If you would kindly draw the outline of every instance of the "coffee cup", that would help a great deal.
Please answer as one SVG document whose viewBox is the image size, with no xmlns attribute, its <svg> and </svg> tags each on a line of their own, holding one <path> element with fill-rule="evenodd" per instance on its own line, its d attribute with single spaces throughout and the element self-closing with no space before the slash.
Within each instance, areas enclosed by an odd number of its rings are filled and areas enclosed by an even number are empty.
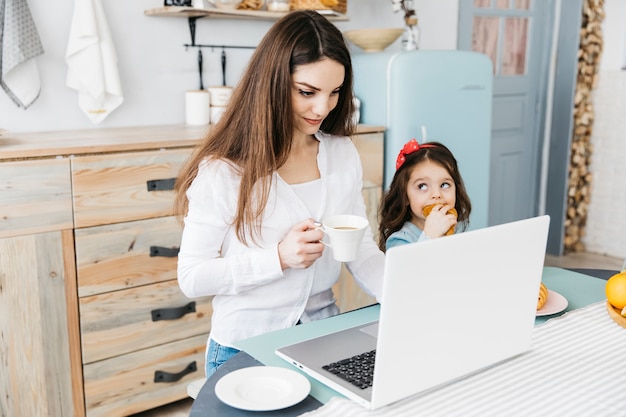
<svg viewBox="0 0 626 417">
<path fill-rule="evenodd" d="M 362 217 L 354 215 L 336 215 L 325 219 L 322 223 L 321 230 L 328 236 L 329 242 L 322 241 L 324 244 L 332 249 L 334 259 L 341 262 L 350 262 L 357 258 L 362 239 L 369 224 L 368 220 Z"/>
</svg>

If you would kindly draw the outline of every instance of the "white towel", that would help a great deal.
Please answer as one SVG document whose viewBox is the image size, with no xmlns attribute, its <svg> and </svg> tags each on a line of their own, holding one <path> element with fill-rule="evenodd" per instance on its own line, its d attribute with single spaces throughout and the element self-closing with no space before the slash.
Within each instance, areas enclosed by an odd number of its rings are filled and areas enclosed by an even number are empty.
<svg viewBox="0 0 626 417">
<path fill-rule="evenodd" d="M 26 0 L 0 0 L 0 83 L 5 91 L 18 107 L 27 108 L 38 98 L 41 88 L 41 82 L 35 57 L 43 54 L 43 48 L 36 28 L 29 9 Z"/>
<path fill-rule="evenodd" d="M 79 106 L 94 124 L 98 124 L 104 119 L 123 102 L 122 90 L 117 65 L 117 56 L 102 5 L 101 0 L 75 0 L 74 10 L 66 55 L 66 62 L 68 66 L 66 81 L 67 86 L 78 91 L 79 95 Z"/>
</svg>

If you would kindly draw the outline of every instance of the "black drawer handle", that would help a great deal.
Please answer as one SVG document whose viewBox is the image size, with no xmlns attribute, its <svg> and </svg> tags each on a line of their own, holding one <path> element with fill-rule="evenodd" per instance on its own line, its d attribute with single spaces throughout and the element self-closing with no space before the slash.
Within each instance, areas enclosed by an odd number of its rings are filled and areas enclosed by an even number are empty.
<svg viewBox="0 0 626 417">
<path fill-rule="evenodd" d="M 196 312 L 196 302 L 192 301 L 186 305 L 179 307 L 170 308 L 156 309 L 151 311 L 152 319 L 153 322 L 164 320 L 174 320 L 180 318 L 189 313 Z"/>
<path fill-rule="evenodd" d="M 154 378 L 154 383 L 167 382 L 175 382 L 179 380 L 188 374 L 192 373 L 197 371 L 196 361 L 192 361 L 194 362 L 189 363 L 185 369 L 178 373 L 171 373 L 159 370 L 155 371 Z"/>
<path fill-rule="evenodd" d="M 176 178 L 168 178 L 170 179 L 165 179 L 151 180 L 147 181 L 147 189 L 150 193 L 150 191 L 155 191 L 174 190 Z"/>
<path fill-rule="evenodd" d="M 175 257 L 179 254 L 180 248 L 171 248 L 156 246 L 151 246 L 150 249 L 150 257 Z"/>
</svg>

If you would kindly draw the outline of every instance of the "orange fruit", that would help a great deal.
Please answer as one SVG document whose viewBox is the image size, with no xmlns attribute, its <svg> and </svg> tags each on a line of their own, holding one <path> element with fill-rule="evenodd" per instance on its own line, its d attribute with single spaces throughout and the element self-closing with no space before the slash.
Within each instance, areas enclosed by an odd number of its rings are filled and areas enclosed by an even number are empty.
<svg viewBox="0 0 626 417">
<path fill-rule="evenodd" d="M 626 306 L 626 270 L 625 270 L 610 277 L 607 281 L 605 288 L 607 299 L 610 304 L 616 308 L 620 310 L 624 309 Z"/>
</svg>

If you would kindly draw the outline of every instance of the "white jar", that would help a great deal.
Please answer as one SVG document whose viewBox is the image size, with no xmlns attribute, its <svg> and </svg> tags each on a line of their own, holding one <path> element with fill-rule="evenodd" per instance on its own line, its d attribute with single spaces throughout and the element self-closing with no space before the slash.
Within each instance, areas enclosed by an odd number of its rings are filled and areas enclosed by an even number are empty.
<svg viewBox="0 0 626 417">
<path fill-rule="evenodd" d="M 268 11 L 277 12 L 288 12 L 290 9 L 290 4 L 288 0 L 267 0 L 267 9 Z"/>
<path fill-rule="evenodd" d="M 210 95 L 210 100 L 211 106 L 218 106 L 222 107 L 227 105 L 232 95 L 233 89 L 229 86 L 211 86 L 207 88 Z"/>
</svg>

